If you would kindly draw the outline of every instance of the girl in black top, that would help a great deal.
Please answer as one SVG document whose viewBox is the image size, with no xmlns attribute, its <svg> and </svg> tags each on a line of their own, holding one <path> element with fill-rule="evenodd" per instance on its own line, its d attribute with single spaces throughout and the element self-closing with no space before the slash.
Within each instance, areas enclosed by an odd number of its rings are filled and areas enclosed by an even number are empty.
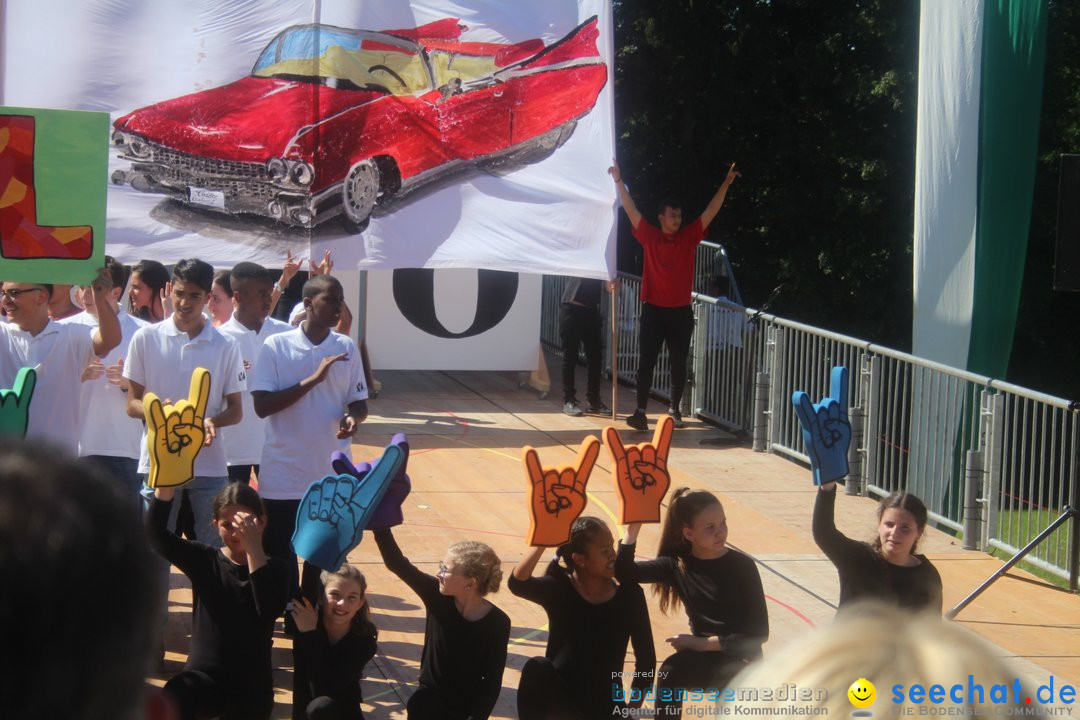
<svg viewBox="0 0 1080 720">
<path fill-rule="evenodd" d="M 408 720 L 485 720 L 492 712 L 501 688 L 511 624 L 508 616 L 484 597 L 498 590 L 502 575 L 499 558 L 489 546 L 475 541 L 460 542 L 450 546 L 435 577 L 416 568 L 401 552 L 389 528 L 373 531 L 385 565 L 419 595 L 427 611 L 425 635 L 418 688 L 408 700 Z"/>
<path fill-rule="evenodd" d="M 590 720 L 611 716 L 627 707 L 639 708 L 652 684 L 655 654 L 647 607 L 641 587 L 633 583 L 619 584 L 614 583 L 615 553 L 613 535 L 601 519 L 586 516 L 574 520 L 569 544 L 562 546 L 543 577 L 531 576 L 544 548 L 534 546 L 515 569 L 507 584 L 512 593 L 540 604 L 549 616 L 549 635 L 545 658 L 531 658 L 522 669 L 518 693 L 518 709 L 520 720 Z M 624 661 L 628 639 L 632 642 L 635 659 L 631 695 L 624 704 Z"/>
<path fill-rule="evenodd" d="M 655 708 L 659 717 L 681 717 L 684 692 L 692 688 L 721 689 L 748 663 L 761 657 L 761 647 L 769 635 L 768 615 L 760 577 L 755 562 L 748 556 L 726 545 L 728 530 L 723 506 L 713 493 L 682 487 L 675 492 L 668 507 L 656 560 L 634 562 L 635 545 L 641 523 L 628 525 L 617 556 L 616 577 L 625 582 L 654 582 L 663 613 L 682 602 L 690 622 L 691 633 L 667 638 L 676 652 L 663 661 L 658 677 Z"/>
<path fill-rule="evenodd" d="M 176 701 L 182 720 L 218 716 L 223 720 L 267 720 L 274 706 L 270 653 L 274 620 L 284 612 L 288 588 L 288 572 L 282 560 L 268 559 L 262 547 L 266 513 L 256 490 L 235 482 L 218 493 L 213 504 L 213 523 L 225 545 L 219 550 L 202 543 L 181 539 L 166 529 L 175 488 L 156 488 L 147 519 L 151 542 L 161 555 L 190 579 L 194 598 L 194 615 L 190 650 L 184 671 L 170 679 L 163 690 Z"/>
<path fill-rule="evenodd" d="M 912 610 L 932 610 L 940 615 L 942 608 L 942 583 L 939 573 L 925 556 L 915 553 L 917 541 L 922 537 L 927 521 L 927 508 L 916 496 L 903 492 L 894 492 L 881 501 L 877 512 L 879 523 L 876 538 L 870 543 L 849 539 L 836 529 L 834 519 L 835 481 L 820 486 L 815 503 L 812 528 L 814 540 L 838 570 L 840 585 L 839 605 L 841 609 L 854 601 L 868 598 L 884 600 Z"/>
<path fill-rule="evenodd" d="M 293 720 L 363 720 L 360 680 L 364 666 L 375 656 L 377 631 L 370 618 L 370 609 L 366 596 L 366 579 L 360 571 L 347 563 L 334 573 L 323 571 L 319 577 L 321 588 L 317 604 L 303 596 L 295 602 L 291 611 L 297 630 L 294 640 L 294 671 Z M 305 576 L 309 575 L 309 565 L 305 561 Z"/>
</svg>

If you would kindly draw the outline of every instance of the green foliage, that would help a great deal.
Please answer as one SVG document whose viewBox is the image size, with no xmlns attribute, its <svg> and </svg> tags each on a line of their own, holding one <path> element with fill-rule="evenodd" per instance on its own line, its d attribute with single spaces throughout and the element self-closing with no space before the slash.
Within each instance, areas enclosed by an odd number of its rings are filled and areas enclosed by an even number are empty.
<svg viewBox="0 0 1080 720">
<path fill-rule="evenodd" d="M 911 320 L 911 250 L 919 3 L 888 0 L 838 0 L 825 6 L 808 0 L 716 0 L 712 2 L 615 0 L 617 150 L 625 178 L 646 217 L 654 217 L 653 205 L 661 196 L 681 198 L 689 218 L 701 210 L 723 178 L 729 163 L 736 160 L 742 173 L 709 234 L 729 247 L 747 304 L 761 306 L 779 286 L 770 308 L 780 314 L 898 347 L 909 347 Z M 623 249 L 634 247 L 624 227 Z"/>
</svg>

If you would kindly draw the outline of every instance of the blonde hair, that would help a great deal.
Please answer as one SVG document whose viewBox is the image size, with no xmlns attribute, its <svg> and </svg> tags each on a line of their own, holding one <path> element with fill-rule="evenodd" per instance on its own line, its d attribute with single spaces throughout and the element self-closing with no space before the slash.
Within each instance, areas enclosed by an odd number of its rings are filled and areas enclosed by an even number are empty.
<svg viewBox="0 0 1080 720">
<path fill-rule="evenodd" d="M 833 623 L 789 644 L 783 651 L 748 667 L 730 683 L 736 703 L 758 707 L 777 705 L 751 693 L 754 689 L 790 687 L 793 683 L 800 691 L 809 690 L 812 696 L 799 704 L 827 708 L 828 715 L 846 716 L 854 709 L 847 695 L 849 687 L 859 679 L 869 680 L 876 688 L 874 716 L 885 717 L 888 705 L 914 707 L 908 693 L 913 685 L 920 685 L 927 693 L 932 686 L 944 687 L 943 707 L 995 707 L 1013 704 L 1013 684 L 1018 678 L 1023 688 L 1019 703 L 1032 696 L 1030 684 L 1001 656 L 1001 651 L 967 629 L 929 613 L 916 614 L 890 604 L 871 602 L 846 607 Z M 993 685 L 1006 685 L 1008 702 L 996 703 L 990 698 Z M 969 675 L 984 691 L 969 699 Z M 954 685 L 962 686 L 960 703 L 948 693 Z M 895 702 L 895 693 L 900 692 L 903 702 Z"/>
<path fill-rule="evenodd" d="M 462 567 L 462 571 L 465 577 L 475 580 L 477 584 L 477 590 L 481 596 L 498 591 L 502 578 L 501 561 L 492 548 L 484 543 L 476 541 L 462 541 L 449 546 L 448 553 L 453 560 Z"/>
</svg>

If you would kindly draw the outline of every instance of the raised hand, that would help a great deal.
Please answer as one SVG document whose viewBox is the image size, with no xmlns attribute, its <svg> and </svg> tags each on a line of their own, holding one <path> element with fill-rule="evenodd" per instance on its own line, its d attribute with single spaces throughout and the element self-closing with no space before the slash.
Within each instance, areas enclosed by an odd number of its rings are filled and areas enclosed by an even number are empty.
<svg viewBox="0 0 1080 720">
<path fill-rule="evenodd" d="M 16 375 L 14 384 L 12 389 L 0 389 L 0 435 L 24 437 L 28 423 L 28 413 L 30 404 L 36 384 L 36 370 L 32 368 L 21 368 Z"/>
<path fill-rule="evenodd" d="M 399 471 L 405 460 L 405 453 L 399 446 L 391 445 L 371 468 L 359 478 L 349 474 L 327 476 L 311 485 L 300 502 L 292 544 L 296 554 L 321 569 L 333 572 L 339 568 L 351 550 L 361 541 L 363 530 L 388 488 L 390 481 Z"/>
<path fill-rule="evenodd" d="M 670 476 L 667 463 L 674 427 L 673 419 L 665 414 L 657 423 L 652 442 L 629 445 L 623 444 L 615 428 L 608 426 L 602 436 L 614 463 L 614 477 L 620 501 L 621 524 L 660 522 L 662 501 L 670 485 Z"/>
<path fill-rule="evenodd" d="M 164 319 L 167 319 L 171 317 L 174 311 L 172 300 L 172 283 L 170 279 L 160 291 L 160 298 Z"/>
<path fill-rule="evenodd" d="M 287 249 L 287 256 L 282 269 L 282 274 L 279 282 L 281 287 L 287 286 L 292 279 L 298 272 L 300 268 L 300 262 L 291 254 L 291 249 Z"/>
<path fill-rule="evenodd" d="M 333 262 L 331 258 L 331 250 L 326 249 L 322 260 L 317 266 L 313 259 L 309 259 L 310 274 L 311 276 L 320 275 L 328 275 L 332 270 L 333 266 Z"/>
<path fill-rule="evenodd" d="M 539 547 L 559 546 L 569 541 L 571 524 L 583 511 L 586 504 L 586 485 L 599 453 L 600 442 L 595 436 L 588 436 L 582 441 L 574 464 L 555 468 L 542 467 L 537 451 L 528 445 L 522 449 L 522 456 L 526 477 L 530 487 L 529 496 L 530 524 L 526 540 L 529 545 Z"/>
<path fill-rule="evenodd" d="M 143 399 L 147 433 L 147 442 L 150 459 L 150 471 L 147 482 L 149 487 L 177 487 L 190 481 L 194 476 L 195 459 L 207 440 L 212 439 L 212 424 L 208 432 L 204 418 L 211 385 L 210 372 L 203 368 L 196 368 L 192 375 L 188 399 L 179 401 L 174 405 L 165 404 L 152 392 L 145 393 Z"/>
<path fill-rule="evenodd" d="M 814 484 L 821 485 L 845 478 L 849 471 L 847 455 L 851 439 L 851 429 L 848 417 L 848 376 L 846 367 L 838 366 L 831 369 L 830 394 L 814 405 L 804 391 L 793 392 L 792 401 L 796 414 L 801 424 L 805 448 L 810 458 Z"/>
<path fill-rule="evenodd" d="M 736 163 L 732 162 L 729 167 L 724 182 L 730 185 L 736 178 L 741 177 L 741 173 L 736 168 Z"/>
<path fill-rule="evenodd" d="M 405 460 L 397 474 L 391 478 L 389 487 L 368 521 L 364 528 L 375 530 L 393 527 L 403 523 L 402 504 L 411 491 L 411 481 L 407 473 L 407 464 L 409 453 L 407 437 L 401 433 L 397 433 L 390 442 L 403 450 Z M 372 468 L 367 462 L 354 467 L 348 455 L 341 452 L 334 452 L 331 457 L 331 465 L 337 475 L 348 474 L 359 479 Z"/>
</svg>

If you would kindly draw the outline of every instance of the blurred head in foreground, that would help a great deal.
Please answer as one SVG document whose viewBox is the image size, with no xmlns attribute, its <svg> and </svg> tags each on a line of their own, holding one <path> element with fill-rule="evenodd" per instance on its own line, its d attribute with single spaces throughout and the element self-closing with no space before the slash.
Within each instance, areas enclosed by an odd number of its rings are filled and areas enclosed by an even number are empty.
<svg viewBox="0 0 1080 720">
<path fill-rule="evenodd" d="M 143 716 L 144 673 L 161 601 L 151 568 L 151 554 L 142 528 L 117 482 L 94 467 L 52 448 L 0 436 L 0 668 L 0 717 L 24 720 L 124 720 Z"/>
<path fill-rule="evenodd" d="M 996 715 L 1032 714 L 1037 705 L 1057 704 L 1062 682 L 1057 678 L 1052 692 L 1043 691 L 1037 698 L 1035 686 L 1027 681 L 1001 655 L 1002 651 L 963 627 L 933 614 L 914 614 L 889 604 L 865 603 L 844 610 L 831 625 L 819 629 L 748 668 L 733 680 L 728 700 L 742 706 L 760 708 L 793 705 L 826 709 L 816 714 L 834 716 L 863 716 L 975 714 L 962 709 L 949 712 L 947 708 L 980 708 L 979 714 Z"/>
</svg>

